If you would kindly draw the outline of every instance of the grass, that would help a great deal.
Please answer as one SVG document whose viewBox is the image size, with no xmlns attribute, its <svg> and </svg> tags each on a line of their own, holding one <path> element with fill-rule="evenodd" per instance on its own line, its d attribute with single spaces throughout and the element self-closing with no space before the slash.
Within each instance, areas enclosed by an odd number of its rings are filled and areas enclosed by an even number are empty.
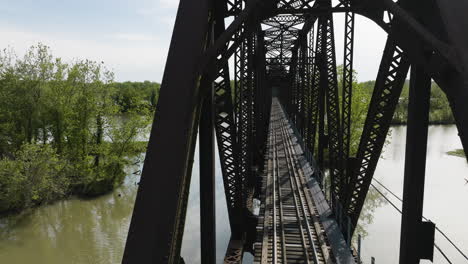
<svg viewBox="0 0 468 264">
<path fill-rule="evenodd" d="M 460 157 L 466 157 L 466 156 L 463 149 L 455 149 L 457 150 L 449 151 L 446 153 L 449 155 Z"/>
</svg>

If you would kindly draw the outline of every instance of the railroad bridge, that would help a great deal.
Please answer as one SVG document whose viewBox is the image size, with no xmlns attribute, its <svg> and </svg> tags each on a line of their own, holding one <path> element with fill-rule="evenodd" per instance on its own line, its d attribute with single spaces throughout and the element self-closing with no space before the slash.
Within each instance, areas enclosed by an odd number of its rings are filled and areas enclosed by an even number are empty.
<svg viewBox="0 0 468 264">
<path fill-rule="evenodd" d="M 350 243 L 380 156 L 401 91 L 411 66 L 400 253 L 400 263 L 418 263 L 422 259 L 433 259 L 435 223 L 423 221 L 422 214 L 424 195 L 425 164 L 431 81 L 435 81 L 447 95 L 465 152 L 468 145 L 468 0 L 233 0 L 181 0 L 179 6 L 161 87 L 160 95 L 122 263 L 183 263 L 180 255 L 195 146 L 199 141 L 201 238 L 202 263 L 215 263 L 215 239 L 214 168 L 216 145 L 221 164 L 231 235 L 224 263 L 241 263 L 245 252 L 253 253 L 255 263 L 359 263 Z M 388 34 L 356 155 L 350 155 L 355 15 L 364 16 L 377 24 Z M 337 76 L 333 13 L 344 13 L 344 44 L 342 82 Z M 254 206 L 256 200 L 260 201 L 260 206 Z"/>
</svg>

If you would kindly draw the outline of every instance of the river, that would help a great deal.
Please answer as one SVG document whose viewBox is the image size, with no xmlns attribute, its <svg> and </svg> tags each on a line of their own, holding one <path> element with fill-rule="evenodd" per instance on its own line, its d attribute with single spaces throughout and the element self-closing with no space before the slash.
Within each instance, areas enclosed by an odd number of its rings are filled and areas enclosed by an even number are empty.
<svg viewBox="0 0 468 264">
<path fill-rule="evenodd" d="M 0 263 L 34 263 L 38 264 L 89 263 L 120 263 L 130 220 L 137 188 L 138 176 L 133 173 L 141 170 L 139 166 L 127 168 L 128 176 L 124 184 L 113 192 L 95 199 L 84 200 L 75 198 L 40 207 L 21 214 L 0 219 Z M 465 208 L 468 203 L 468 188 L 464 178 L 468 178 L 468 163 L 462 158 L 447 155 L 446 152 L 462 147 L 455 126 L 430 126 L 428 152 L 424 215 L 431 220 L 463 249 L 468 252 L 468 229 L 465 224 L 468 213 Z M 399 213 L 380 197 L 372 188 L 368 197 L 359 230 L 362 235 L 362 255 L 365 263 L 370 263 L 370 257 L 374 256 L 378 264 L 384 263 L 393 264 L 398 262 L 400 223 L 401 219 Z M 397 195 L 402 196 L 406 126 L 396 126 L 391 129 L 391 141 L 386 147 L 376 171 L 376 178 Z M 186 263 L 200 263 L 199 235 L 199 226 L 198 155 L 196 155 L 192 180 L 182 253 Z M 230 235 L 219 161 L 216 165 L 217 253 L 218 263 L 221 263 Z M 436 242 L 444 250 L 454 263 L 467 263 L 440 235 L 436 233 Z M 435 252 L 435 263 L 445 263 L 440 254 Z M 387 191 L 383 190 L 385 195 L 389 197 L 396 205 L 401 206 Z M 247 254 L 245 263 L 251 263 L 252 257 Z"/>
</svg>

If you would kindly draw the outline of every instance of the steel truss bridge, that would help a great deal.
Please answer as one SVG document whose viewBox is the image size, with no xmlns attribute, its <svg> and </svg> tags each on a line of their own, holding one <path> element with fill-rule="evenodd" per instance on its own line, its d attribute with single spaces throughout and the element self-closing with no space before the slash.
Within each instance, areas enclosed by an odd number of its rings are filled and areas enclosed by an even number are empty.
<svg viewBox="0 0 468 264">
<path fill-rule="evenodd" d="M 422 220 L 428 120 L 431 80 L 435 81 L 447 95 L 465 152 L 468 148 L 468 2 L 463 0 L 297 0 L 180 0 L 156 112 L 122 263 L 183 263 L 180 255 L 196 141 L 199 135 L 200 167 L 201 248 L 202 263 L 215 263 L 215 233 L 214 180 L 215 138 L 220 159 L 231 232 L 231 236 L 224 263 L 241 263 L 244 252 L 254 253 L 256 263 L 351 263 L 349 241 L 353 234 L 376 168 L 406 77 L 411 67 L 400 252 L 400 263 L 419 263 L 419 259 L 432 259 L 434 244 L 434 224 Z M 354 31 L 356 14 L 373 21 L 388 34 L 356 156 L 350 156 Z M 343 82 L 338 84 L 333 13 L 345 13 Z M 261 204 L 258 215 L 254 213 L 253 199 L 259 199 Z M 330 184 L 330 190 L 323 195 L 324 177 Z"/>
</svg>

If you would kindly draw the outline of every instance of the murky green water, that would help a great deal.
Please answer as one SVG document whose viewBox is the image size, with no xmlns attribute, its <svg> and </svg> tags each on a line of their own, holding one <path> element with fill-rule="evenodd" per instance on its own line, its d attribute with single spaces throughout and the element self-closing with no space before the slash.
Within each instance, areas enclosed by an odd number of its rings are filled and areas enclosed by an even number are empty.
<svg viewBox="0 0 468 264">
<path fill-rule="evenodd" d="M 468 217 L 468 185 L 464 179 L 468 179 L 468 164 L 464 158 L 455 157 L 446 154 L 447 151 L 462 148 L 455 126 L 430 126 L 429 131 L 425 189 L 424 216 L 431 220 L 453 240 L 464 252 L 468 254 L 468 228 L 466 224 Z M 388 203 L 379 203 L 374 200 L 369 202 L 368 207 L 376 211 L 366 213 L 373 216 L 372 223 L 365 225 L 365 229 L 368 234 L 363 240 L 362 249 L 362 254 L 366 263 L 370 263 L 371 256 L 375 256 L 377 264 L 398 264 L 400 236 L 401 215 Z M 406 134 L 406 126 L 398 126 L 392 128 L 391 144 L 387 146 L 376 171 L 375 178 L 400 197 L 402 197 Z M 435 241 L 450 259 L 452 263 L 468 263 L 436 230 Z M 378 185 L 374 181 L 374 185 L 384 192 L 394 204 L 401 208 L 401 203 Z M 436 249 L 433 263 L 448 263 Z M 432 263 L 425 260 L 420 263 Z"/>
<path fill-rule="evenodd" d="M 95 199 L 85 200 L 75 198 L 59 202 L 32 210 L 21 215 L 0 220 L 0 263 L 36 263 L 41 264 L 70 263 L 118 263 L 121 259 L 122 251 L 125 240 L 137 189 L 135 185 L 137 177 L 130 173 L 124 186 L 111 193 Z"/>
<path fill-rule="evenodd" d="M 28 263 L 47 264 L 80 263 L 120 263 L 137 188 L 138 176 L 133 174 L 139 167 L 128 168 L 128 176 L 124 185 L 111 193 L 92 200 L 71 199 L 35 209 L 19 216 L 0 219 L 0 263 Z M 446 151 L 462 147 L 455 126 L 430 126 L 429 140 L 425 207 L 424 214 L 432 220 L 466 251 L 468 251 L 468 229 L 465 224 L 467 216 L 468 190 L 464 178 L 468 178 L 468 165 L 464 159 L 445 155 Z M 388 204 L 381 202 L 377 194 L 373 191 L 366 207 L 364 229 L 369 234 L 363 238 L 362 252 L 365 262 L 370 264 L 370 257 L 374 256 L 379 264 L 384 263 L 393 264 L 398 262 L 400 215 Z M 391 143 L 387 147 L 376 173 L 376 178 L 397 194 L 401 196 L 402 190 L 406 127 L 393 127 Z M 187 263 L 200 263 L 199 238 L 199 223 L 198 158 L 196 157 L 192 182 L 182 254 Z M 216 196 L 217 208 L 217 247 L 218 263 L 222 261 L 230 233 L 219 165 L 217 163 L 217 192 Z M 452 259 L 452 263 L 466 263 L 440 236 L 436 234 L 436 241 Z M 434 263 L 445 263 L 437 252 Z"/>
</svg>

